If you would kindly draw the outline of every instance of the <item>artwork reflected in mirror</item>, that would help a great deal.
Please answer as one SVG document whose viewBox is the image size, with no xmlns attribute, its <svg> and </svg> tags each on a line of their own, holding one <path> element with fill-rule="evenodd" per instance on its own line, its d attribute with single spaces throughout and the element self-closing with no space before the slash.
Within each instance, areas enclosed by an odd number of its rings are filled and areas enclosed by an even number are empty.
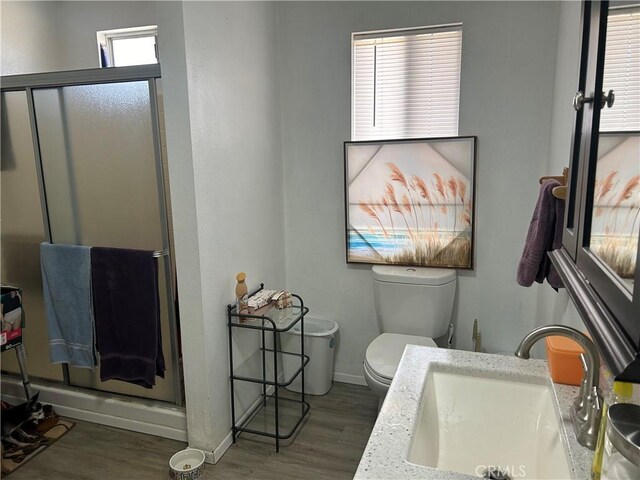
<svg viewBox="0 0 640 480">
<path fill-rule="evenodd" d="M 628 292 L 633 293 L 633 280 L 635 275 L 640 221 L 640 99 L 638 94 L 640 82 L 640 56 L 638 48 L 640 44 L 640 6 L 621 1 L 612 1 L 609 5 L 607 20 L 606 42 L 602 85 L 603 101 L 597 130 L 598 138 L 596 177 L 594 188 L 589 248 L 617 277 Z"/>
<path fill-rule="evenodd" d="M 635 273 L 638 244 L 638 234 L 640 227 L 640 133 L 636 132 L 606 133 L 602 132 L 599 136 L 598 155 L 592 217 L 590 249 L 620 277 L 631 292 L 631 281 Z"/>
<path fill-rule="evenodd" d="M 346 249 L 348 263 L 380 264 L 471 269 L 473 265 L 474 189 L 476 137 L 455 137 L 451 138 L 363 142 L 345 142 Z"/>
</svg>

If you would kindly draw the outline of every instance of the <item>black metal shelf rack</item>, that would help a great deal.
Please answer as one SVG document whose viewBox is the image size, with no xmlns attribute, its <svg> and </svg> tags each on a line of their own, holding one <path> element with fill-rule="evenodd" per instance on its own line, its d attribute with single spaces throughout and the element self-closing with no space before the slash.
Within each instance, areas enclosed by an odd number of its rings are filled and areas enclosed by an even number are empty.
<svg viewBox="0 0 640 480">
<path fill-rule="evenodd" d="M 279 452 L 280 440 L 288 439 L 295 433 L 310 409 L 309 403 L 305 401 L 304 378 L 304 370 L 310 359 L 304 352 L 304 317 L 309 311 L 300 296 L 292 294 L 298 304 L 281 310 L 272 308 L 263 314 L 239 313 L 236 304 L 227 305 L 228 325 L 230 378 L 233 442 L 235 443 L 240 433 L 244 432 L 274 438 L 277 452 Z M 251 329 L 261 331 L 261 347 L 239 367 L 234 369 L 233 354 L 233 328 Z M 241 422 L 237 422 L 235 404 L 235 381 L 261 384 L 261 400 L 246 414 Z M 278 334 L 289 330 L 300 323 L 300 352 L 285 352 L 278 349 Z M 300 375 L 302 387 L 299 400 L 280 396 L 278 389 L 289 385 Z M 284 362 L 284 357 L 300 359 L 300 367 L 284 376 L 284 370 L 280 364 Z M 273 335 L 272 348 L 267 348 L 266 341 L 269 334 Z M 259 288 L 250 294 L 254 295 L 265 287 L 261 283 Z M 283 357 L 279 363 L 279 354 Z M 261 375 L 254 372 L 261 371 Z"/>
</svg>

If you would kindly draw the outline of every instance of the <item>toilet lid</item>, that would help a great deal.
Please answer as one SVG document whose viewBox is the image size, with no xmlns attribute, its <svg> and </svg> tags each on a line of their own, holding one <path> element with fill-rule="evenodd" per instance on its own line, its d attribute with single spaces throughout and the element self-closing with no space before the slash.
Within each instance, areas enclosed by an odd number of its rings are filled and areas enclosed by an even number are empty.
<svg viewBox="0 0 640 480">
<path fill-rule="evenodd" d="M 432 338 L 409 335 L 387 333 L 383 333 L 374 340 L 368 347 L 366 353 L 366 361 L 370 368 L 378 375 L 387 379 L 392 380 L 402 356 L 402 355 L 407 344 L 434 347 L 438 347 Z"/>
<path fill-rule="evenodd" d="M 452 269 L 445 269 L 418 267 L 404 267 L 393 265 L 375 265 L 372 267 L 373 277 L 376 281 L 401 284 L 441 286 L 456 280 L 456 270 Z"/>
</svg>

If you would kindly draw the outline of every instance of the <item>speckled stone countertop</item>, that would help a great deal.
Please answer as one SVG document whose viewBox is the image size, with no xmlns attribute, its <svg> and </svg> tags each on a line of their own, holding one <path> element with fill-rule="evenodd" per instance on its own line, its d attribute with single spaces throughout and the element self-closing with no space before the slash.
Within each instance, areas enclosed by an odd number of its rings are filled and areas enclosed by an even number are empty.
<svg viewBox="0 0 640 480">
<path fill-rule="evenodd" d="M 407 462 L 413 432 L 416 424 L 425 381 L 431 368 L 446 366 L 446 370 L 453 373 L 469 374 L 475 371 L 481 371 L 480 375 L 500 379 L 512 379 L 520 381 L 528 379 L 533 383 L 550 385 L 560 413 L 560 428 L 563 442 L 573 480 L 589 480 L 593 452 L 578 444 L 571 422 L 569 410 L 579 388 L 552 383 L 544 360 L 526 360 L 515 357 L 408 345 L 371 434 L 354 478 L 358 480 L 406 479 L 439 480 L 466 480 L 478 477 L 456 472 L 449 472 Z"/>
</svg>

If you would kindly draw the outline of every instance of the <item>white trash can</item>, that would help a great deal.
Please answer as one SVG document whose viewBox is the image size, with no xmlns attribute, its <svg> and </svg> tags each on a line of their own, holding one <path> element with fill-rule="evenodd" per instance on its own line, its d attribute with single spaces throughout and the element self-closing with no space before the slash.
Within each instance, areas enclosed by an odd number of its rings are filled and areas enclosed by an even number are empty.
<svg viewBox="0 0 640 480">
<path fill-rule="evenodd" d="M 332 384 L 335 346 L 335 334 L 338 330 L 338 325 L 335 321 L 308 317 L 304 317 L 304 345 L 305 353 L 310 359 L 304 371 L 305 383 L 305 394 L 318 395 L 325 395 L 330 389 Z M 281 334 L 282 350 L 286 352 L 300 352 L 301 325 L 299 323 L 290 330 Z M 283 355 L 283 367 L 285 378 L 290 377 L 300 366 L 299 358 Z M 291 391 L 302 392 L 302 385 L 301 374 L 286 388 Z"/>
</svg>

